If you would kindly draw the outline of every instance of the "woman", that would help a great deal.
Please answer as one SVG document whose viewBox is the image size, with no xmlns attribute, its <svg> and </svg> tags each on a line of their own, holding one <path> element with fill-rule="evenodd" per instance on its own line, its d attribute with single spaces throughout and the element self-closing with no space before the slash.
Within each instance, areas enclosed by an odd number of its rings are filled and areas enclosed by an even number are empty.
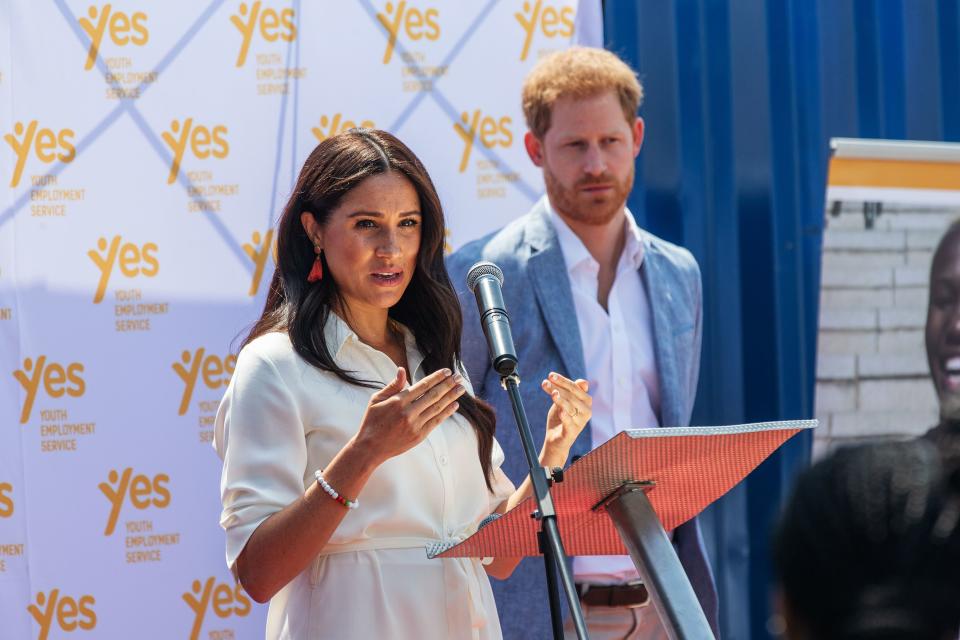
<svg viewBox="0 0 960 640">
<path fill-rule="evenodd" d="M 422 164 L 406 146 L 387 132 L 354 129 L 321 142 L 308 158 L 278 225 L 278 263 L 262 316 L 245 341 L 217 417 L 214 443 L 223 460 L 221 523 L 227 533 L 227 563 L 247 592 L 259 602 L 270 600 L 267 638 L 500 638 L 500 630 L 487 574 L 504 579 L 518 560 L 427 559 L 424 548 L 429 542 L 465 538 L 491 511 L 504 512 L 531 493 L 527 481 L 517 491 L 499 468 L 504 456 L 494 438 L 495 418 L 488 406 L 473 397 L 458 361 L 462 315 L 443 263 L 444 222 L 438 196 Z M 541 386 L 553 399 L 540 459 L 545 467 L 563 466 L 572 443 L 591 415 L 586 383 L 552 374 Z"/>
</svg>

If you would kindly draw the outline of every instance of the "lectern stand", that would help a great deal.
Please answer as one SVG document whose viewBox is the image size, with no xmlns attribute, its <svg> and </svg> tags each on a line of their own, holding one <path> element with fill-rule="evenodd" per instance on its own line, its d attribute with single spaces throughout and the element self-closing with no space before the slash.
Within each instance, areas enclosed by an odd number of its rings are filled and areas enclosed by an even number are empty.
<svg viewBox="0 0 960 640">
<path fill-rule="evenodd" d="M 648 488 L 638 483 L 627 483 L 619 488 L 606 504 L 606 508 L 634 562 L 652 600 L 664 627 L 673 638 L 713 638 L 709 624 L 676 553 L 645 492 Z"/>
<path fill-rule="evenodd" d="M 574 463 L 551 490 L 563 545 L 569 555 L 631 555 L 669 637 L 684 640 L 713 639 L 709 625 L 666 532 L 690 520 L 741 480 L 790 437 L 817 424 L 814 420 L 711 427 L 658 428 L 622 432 Z M 538 524 L 531 516 L 534 501 L 528 499 L 459 544 L 436 543 L 427 549 L 429 557 L 518 557 L 539 555 L 537 536 Z"/>
</svg>

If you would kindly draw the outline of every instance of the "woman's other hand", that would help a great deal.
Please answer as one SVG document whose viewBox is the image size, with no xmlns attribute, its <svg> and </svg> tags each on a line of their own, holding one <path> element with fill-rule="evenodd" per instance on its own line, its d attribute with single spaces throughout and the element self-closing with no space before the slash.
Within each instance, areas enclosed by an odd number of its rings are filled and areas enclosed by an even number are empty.
<svg viewBox="0 0 960 640">
<path fill-rule="evenodd" d="M 553 403 L 548 413 L 544 443 L 539 458 L 541 466 L 549 468 L 564 467 L 571 447 L 592 415 L 592 399 L 588 394 L 588 382 L 582 379 L 574 381 L 552 371 L 546 380 L 542 380 L 541 387 L 551 398 Z M 485 567 L 489 575 L 499 579 L 507 578 L 519 562 L 519 558 L 499 557 Z M 512 495 L 497 508 L 497 513 L 504 513 L 514 507 L 532 494 L 531 480 L 527 476 Z"/>
<path fill-rule="evenodd" d="M 592 399 L 588 393 L 588 381 L 581 379 L 573 381 L 555 372 L 551 372 L 541 384 L 543 391 L 551 396 L 553 403 L 548 413 L 545 438 L 540 458 L 545 467 L 564 466 L 570 449 L 592 415 Z"/>
<path fill-rule="evenodd" d="M 412 448 L 424 440 L 434 428 L 457 411 L 459 405 L 457 400 L 465 391 L 461 374 L 452 375 L 450 369 L 443 369 L 435 372 L 408 388 L 404 389 L 407 379 L 405 369 L 400 367 L 394 380 L 372 395 L 354 442 L 379 464 Z"/>
</svg>

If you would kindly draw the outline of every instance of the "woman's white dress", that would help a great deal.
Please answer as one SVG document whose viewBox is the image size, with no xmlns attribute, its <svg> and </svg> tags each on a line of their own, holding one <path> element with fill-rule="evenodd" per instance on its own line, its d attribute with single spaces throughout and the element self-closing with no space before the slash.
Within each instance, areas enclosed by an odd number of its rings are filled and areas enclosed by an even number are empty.
<svg viewBox="0 0 960 640">
<path fill-rule="evenodd" d="M 424 547 L 432 542 L 463 539 L 515 489 L 500 468 L 504 456 L 498 443 L 493 444 L 494 492 L 488 492 L 479 462 L 474 428 L 458 413 L 434 429 L 423 443 L 379 466 L 359 495 L 360 508 L 349 511 L 319 556 L 270 601 L 266 637 L 302 639 L 328 638 L 495 639 L 501 636 L 491 587 L 478 559 L 428 559 Z M 286 333 L 267 333 L 243 348 L 217 415 L 214 444 L 224 462 L 221 484 L 222 507 L 221 524 L 226 532 L 226 560 L 231 569 L 252 533 L 266 518 L 299 498 L 314 480 L 314 471 L 325 467 L 357 431 L 373 389 L 347 384 L 332 374 L 317 370 L 296 354 Z M 360 378 L 383 385 L 394 379 L 397 368 L 388 356 L 362 343 L 341 319 L 331 314 L 324 333 L 337 364 Z M 422 359 L 411 334 L 404 329 L 410 376 L 414 383 L 423 377 Z"/>
</svg>

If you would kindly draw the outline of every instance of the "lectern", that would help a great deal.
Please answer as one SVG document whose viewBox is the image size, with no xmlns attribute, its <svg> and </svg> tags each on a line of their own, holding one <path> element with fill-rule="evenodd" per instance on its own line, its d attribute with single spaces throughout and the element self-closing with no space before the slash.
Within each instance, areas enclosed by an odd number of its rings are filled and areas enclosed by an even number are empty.
<svg viewBox="0 0 960 640">
<path fill-rule="evenodd" d="M 572 464 L 551 490 L 563 545 L 569 555 L 621 555 L 630 554 L 667 632 L 672 638 L 687 640 L 713 639 L 712 632 L 666 532 L 688 521 L 729 490 L 797 432 L 817 426 L 815 419 L 710 427 L 655 428 L 622 432 Z M 460 543 L 436 543 L 427 548 L 429 557 L 517 557 L 539 555 L 537 535 L 539 528 L 533 514 L 535 502 L 529 498 Z"/>
</svg>

